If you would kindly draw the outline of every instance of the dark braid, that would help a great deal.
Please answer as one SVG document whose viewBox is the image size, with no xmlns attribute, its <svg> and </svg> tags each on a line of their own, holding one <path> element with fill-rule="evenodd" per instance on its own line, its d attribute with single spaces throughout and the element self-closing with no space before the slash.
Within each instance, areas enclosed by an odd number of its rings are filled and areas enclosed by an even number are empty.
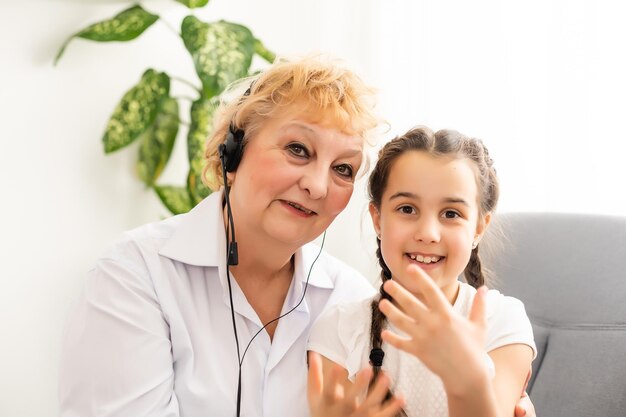
<svg viewBox="0 0 626 417">
<path fill-rule="evenodd" d="M 488 150 L 482 141 L 478 139 L 466 139 L 463 147 L 464 152 L 470 159 L 474 161 L 478 169 L 478 178 L 480 197 L 480 214 L 484 216 L 487 213 L 494 212 L 499 196 L 499 185 L 492 159 L 489 154 Z M 485 276 L 479 254 L 479 246 L 477 245 L 471 252 L 470 258 L 464 272 L 464 276 L 468 284 L 476 288 L 485 284 Z"/>
<path fill-rule="evenodd" d="M 478 288 L 485 284 L 485 280 L 484 275 L 482 269 L 480 258 L 478 254 L 478 246 L 472 250 L 469 261 L 464 271 L 464 275 L 466 280 L 468 284 L 475 288 Z"/>
<path fill-rule="evenodd" d="M 374 298 L 371 304 L 371 318 L 370 341 L 371 352 L 370 355 L 370 361 L 373 371 L 373 377 L 368 388 L 372 388 L 380 373 L 384 356 L 382 349 L 382 340 L 381 333 L 385 326 L 387 321 L 385 315 L 380 311 L 378 307 L 380 300 L 385 299 L 392 301 L 391 297 L 383 288 L 384 283 L 392 278 L 391 272 L 383 259 L 380 244 L 380 239 L 376 239 L 378 247 L 376 252 L 379 263 L 381 267 L 381 276 L 382 282 L 379 291 L 379 296 Z M 385 401 L 391 399 L 393 395 L 389 388 L 385 397 Z M 395 417 L 407 417 L 405 410 L 401 410 Z"/>
</svg>

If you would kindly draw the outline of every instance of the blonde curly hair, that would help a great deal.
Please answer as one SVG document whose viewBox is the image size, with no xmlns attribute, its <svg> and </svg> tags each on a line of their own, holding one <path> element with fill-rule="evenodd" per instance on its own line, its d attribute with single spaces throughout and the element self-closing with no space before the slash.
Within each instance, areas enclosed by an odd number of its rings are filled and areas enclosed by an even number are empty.
<svg viewBox="0 0 626 417">
<path fill-rule="evenodd" d="M 245 132 L 244 143 L 256 134 L 267 120 L 289 113 L 291 105 L 298 105 L 298 114 L 305 114 L 308 122 L 334 126 L 344 133 L 361 137 L 367 142 L 371 134 L 380 122 L 374 112 L 375 90 L 367 85 L 352 71 L 343 67 L 333 60 L 319 56 L 311 56 L 295 60 L 277 59 L 273 65 L 256 77 L 245 80 L 230 88 L 230 92 L 243 89 L 242 84 L 251 91 L 244 97 L 240 94 L 228 103 L 222 103 L 216 113 L 214 129 L 207 142 L 205 150 L 206 164 L 203 173 L 203 180 L 208 187 L 215 190 L 224 184 L 218 152 L 218 147 L 224 140 L 231 123 Z"/>
</svg>

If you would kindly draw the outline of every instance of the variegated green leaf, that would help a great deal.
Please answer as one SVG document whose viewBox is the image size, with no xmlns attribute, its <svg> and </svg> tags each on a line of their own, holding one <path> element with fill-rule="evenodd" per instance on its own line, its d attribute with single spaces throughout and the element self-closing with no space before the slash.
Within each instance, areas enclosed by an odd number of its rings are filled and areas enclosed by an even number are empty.
<svg viewBox="0 0 626 417">
<path fill-rule="evenodd" d="M 189 171 L 187 183 L 189 195 L 190 195 L 192 203 L 194 206 L 200 202 L 206 197 L 212 193 L 212 190 L 205 185 L 202 180 L 202 172 L 198 173 L 191 169 Z"/>
<path fill-rule="evenodd" d="M 192 103 L 190 112 L 191 116 L 191 122 L 187 140 L 188 157 L 190 166 L 188 178 L 188 188 L 194 204 L 198 203 L 204 198 L 210 194 L 211 190 L 202 182 L 201 177 L 205 164 L 204 151 L 207 140 L 212 131 L 214 113 L 218 105 L 218 99 L 207 99 L 201 98 Z"/>
<path fill-rule="evenodd" d="M 175 0 L 178 2 L 183 4 L 189 8 L 197 8 L 204 7 L 208 2 L 208 0 Z"/>
<path fill-rule="evenodd" d="M 187 49 L 191 53 L 197 73 L 203 85 L 203 93 L 206 98 L 210 98 L 219 94 L 231 83 L 247 74 L 254 54 L 255 39 L 249 29 L 244 26 L 228 22 L 222 21 L 211 23 L 205 23 L 192 16 L 187 16 L 182 23 L 181 31 L 183 40 Z"/>
<path fill-rule="evenodd" d="M 151 126 L 154 121 L 161 100 L 169 94 L 170 79 L 167 74 L 148 69 L 143 75 L 139 83 L 126 92 L 116 107 L 107 125 L 103 139 L 105 153 L 110 153 L 126 146 L 131 143 Z"/>
<path fill-rule="evenodd" d="M 186 187 L 166 186 L 155 186 L 154 189 L 162 202 L 172 214 L 179 214 L 188 212 L 193 206 L 188 192 Z"/>
<path fill-rule="evenodd" d="M 168 161 L 178 132 L 179 124 L 179 110 L 177 101 L 170 97 L 166 97 L 161 102 L 154 122 L 142 136 L 142 141 L 139 151 L 139 155 L 137 165 L 137 171 L 139 176 L 146 185 L 152 186 L 160 175 Z"/>
<path fill-rule="evenodd" d="M 61 57 L 67 45 L 72 39 L 77 37 L 94 41 L 102 42 L 117 41 L 128 41 L 136 38 L 140 35 L 160 17 L 144 10 L 140 5 L 136 5 L 123 11 L 112 18 L 93 24 L 73 35 L 64 43 L 55 58 L 55 65 Z"/>
<path fill-rule="evenodd" d="M 276 57 L 275 53 L 274 53 L 266 48 L 264 44 L 258 39 L 255 39 L 254 48 L 255 53 L 265 60 L 269 63 L 273 63 Z"/>
<path fill-rule="evenodd" d="M 190 111 L 191 119 L 187 142 L 188 158 L 190 163 L 204 158 L 204 148 L 207 140 L 212 131 L 213 125 L 213 115 L 218 105 L 218 101 L 214 99 L 208 99 L 200 98 L 192 103 Z"/>
</svg>

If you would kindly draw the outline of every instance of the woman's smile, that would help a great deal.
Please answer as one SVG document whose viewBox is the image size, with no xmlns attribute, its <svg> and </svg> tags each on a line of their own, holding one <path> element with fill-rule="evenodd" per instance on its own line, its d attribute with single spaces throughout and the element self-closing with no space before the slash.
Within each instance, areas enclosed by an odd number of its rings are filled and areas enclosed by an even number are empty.
<svg viewBox="0 0 626 417">
<path fill-rule="evenodd" d="M 282 206 L 286 208 L 288 212 L 296 215 L 302 217 L 308 218 L 317 215 L 316 211 L 311 210 L 304 206 L 295 202 L 286 200 L 279 200 Z"/>
</svg>

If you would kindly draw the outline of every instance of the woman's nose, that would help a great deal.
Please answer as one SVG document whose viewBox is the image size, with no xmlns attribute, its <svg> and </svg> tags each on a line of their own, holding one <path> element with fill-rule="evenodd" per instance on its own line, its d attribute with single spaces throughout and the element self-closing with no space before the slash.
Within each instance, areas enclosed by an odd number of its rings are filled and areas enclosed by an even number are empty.
<svg viewBox="0 0 626 417">
<path fill-rule="evenodd" d="M 300 181 L 300 187 L 307 191 L 311 199 L 320 199 L 326 197 L 328 192 L 329 182 L 328 169 L 321 167 L 309 166 L 305 171 Z"/>
</svg>

